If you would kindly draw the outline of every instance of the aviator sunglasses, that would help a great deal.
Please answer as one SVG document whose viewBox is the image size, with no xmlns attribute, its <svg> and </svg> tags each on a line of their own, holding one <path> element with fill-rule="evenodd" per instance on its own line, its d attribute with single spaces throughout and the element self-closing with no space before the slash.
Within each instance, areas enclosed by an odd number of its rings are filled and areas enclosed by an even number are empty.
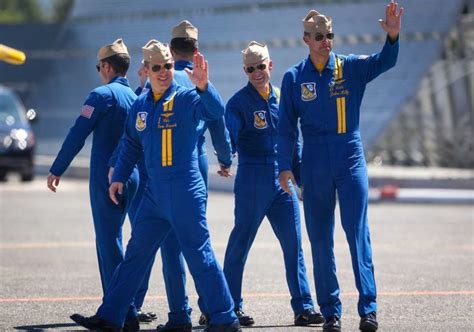
<svg viewBox="0 0 474 332">
<path fill-rule="evenodd" d="M 253 66 L 246 67 L 246 69 L 245 69 L 247 73 L 251 74 L 252 73 L 257 69 L 261 71 L 265 70 L 267 68 L 266 64 L 260 64 L 255 67 Z"/>
<path fill-rule="evenodd" d="M 334 37 L 334 33 L 328 33 L 325 35 L 318 33 L 316 33 L 314 39 L 319 42 L 320 40 L 321 42 L 324 38 L 325 36 L 328 40 L 332 40 Z"/>
<path fill-rule="evenodd" d="M 151 69 L 154 72 L 158 72 L 163 68 L 167 70 L 171 70 L 173 67 L 173 63 L 167 63 L 162 66 L 158 64 L 152 66 Z"/>
</svg>

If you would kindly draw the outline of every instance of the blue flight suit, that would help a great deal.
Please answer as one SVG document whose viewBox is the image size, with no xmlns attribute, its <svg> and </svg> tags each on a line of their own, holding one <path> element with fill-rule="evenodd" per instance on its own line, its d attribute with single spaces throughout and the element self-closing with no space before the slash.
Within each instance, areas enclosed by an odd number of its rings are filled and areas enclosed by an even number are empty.
<svg viewBox="0 0 474 332">
<path fill-rule="evenodd" d="M 242 309 L 243 302 L 242 295 L 242 281 L 244 266 L 250 249 L 262 220 L 267 216 L 283 250 L 287 281 L 291 296 L 291 305 L 295 314 L 301 314 L 304 310 L 313 308 L 313 303 L 307 278 L 303 252 L 301 245 L 301 223 L 298 199 L 295 190 L 291 185 L 292 196 L 285 192 L 279 184 L 278 179 L 279 172 L 276 153 L 278 114 L 279 92 L 273 86 L 268 101 L 264 99 L 250 82 L 246 86 L 238 91 L 228 102 L 226 108 L 225 120 L 230 133 L 233 146 L 237 149 L 239 161 L 234 189 L 235 197 L 235 224 L 230 236 L 226 251 L 224 265 L 224 272 L 234 301 L 237 309 Z"/>
<path fill-rule="evenodd" d="M 311 241 L 315 283 L 318 303 L 325 318 L 333 316 L 341 317 L 342 307 L 339 297 L 340 292 L 336 274 L 334 251 L 334 213 L 336 201 L 336 190 L 339 201 L 342 224 L 349 245 L 356 285 L 359 292 L 358 311 L 361 317 L 377 310 L 376 301 L 376 289 L 367 215 L 368 197 L 368 181 L 366 163 L 359 130 L 359 120 L 360 108 L 366 85 L 379 75 L 394 66 L 397 60 L 399 45 L 398 40 L 392 43 L 387 39 L 382 51 L 371 56 L 341 55 L 331 52 L 325 69 L 319 74 L 309 57 L 287 71 L 283 77 L 279 129 L 278 154 L 281 171 L 289 170 L 293 147 L 297 131 L 297 122 L 299 117 L 304 142 L 301 169 L 302 181 L 304 188 L 304 209 L 308 234 Z"/>
<path fill-rule="evenodd" d="M 167 297 L 170 311 L 168 315 L 168 324 L 173 325 L 182 324 L 191 322 L 191 311 L 185 286 L 186 284 L 186 277 L 184 261 L 178 241 L 172 231 L 166 238 L 160 248 L 163 267 L 163 273 Z M 213 145 L 216 150 L 219 163 L 230 167 L 232 159 L 230 144 L 230 139 L 222 116 L 220 119 L 208 122 L 200 121 L 198 127 L 199 134 L 197 143 L 199 168 L 207 189 L 208 185 L 208 161 L 206 149 L 206 143 L 204 133 L 209 128 Z M 175 62 L 175 66 L 174 79 L 176 83 L 187 88 L 194 89 L 195 87 L 184 70 L 186 68 L 193 70 L 193 63 L 189 61 L 180 60 Z M 148 288 L 153 262 L 152 263 L 146 277 L 135 298 L 135 306 L 141 309 Z M 132 204 L 130 215 L 134 213 L 142 196 L 146 181 L 142 182 L 141 179 L 147 179 L 146 172 L 143 166 L 139 162 L 140 178 L 140 183 L 136 198 Z M 147 81 L 144 89 L 139 88 L 135 91 L 139 95 L 144 91 L 145 93 L 151 89 L 151 84 Z M 199 299 L 199 306 L 204 305 Z"/>
<path fill-rule="evenodd" d="M 207 191 L 199 171 L 196 145 L 199 133 L 196 129 L 199 121 L 211 121 L 222 117 L 224 110 L 223 102 L 210 82 L 207 91 L 201 92 L 185 88 L 173 82 L 159 101 L 154 103 L 152 91 L 138 97 L 128 117 L 118 161 L 113 176 L 113 182 L 122 182 L 127 179 L 134 165 L 144 153 L 144 159 L 148 176 L 148 181 L 132 230 L 132 236 L 128 244 L 124 261 L 117 268 L 97 315 L 101 318 L 122 326 L 126 317 L 130 320 L 135 314 L 133 301 L 160 246 L 171 231 L 175 234 L 194 280 L 197 290 L 210 314 L 210 324 L 229 324 L 238 321 L 233 311 L 233 302 L 223 273 L 215 257 L 210 241 L 206 218 Z"/>
<path fill-rule="evenodd" d="M 74 125 L 70 130 L 50 170 L 51 173 L 57 176 L 61 176 L 82 148 L 88 135 L 93 131 L 93 138 L 90 163 L 90 178 L 89 189 L 96 239 L 96 246 L 102 286 L 104 292 L 108 285 L 115 269 L 123 259 L 122 226 L 129 206 L 136 192 L 138 180 L 138 173 L 135 169 L 130 178 L 124 181 L 126 185 L 119 206 L 115 205 L 109 197 L 108 163 L 121 137 L 127 113 L 136 98 L 136 96 L 129 86 L 128 80 L 123 77 L 115 77 L 106 85 L 101 86 L 91 91 L 84 104 L 81 114 L 77 119 Z"/>
</svg>

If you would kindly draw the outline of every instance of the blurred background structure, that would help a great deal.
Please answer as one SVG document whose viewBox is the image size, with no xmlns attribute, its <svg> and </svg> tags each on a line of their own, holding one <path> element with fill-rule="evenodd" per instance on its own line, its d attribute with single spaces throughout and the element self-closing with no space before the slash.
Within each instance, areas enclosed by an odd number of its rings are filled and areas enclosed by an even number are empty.
<svg viewBox="0 0 474 332">
<path fill-rule="evenodd" d="M 170 39 L 171 27 L 184 19 L 188 19 L 199 28 L 200 49 L 209 60 L 211 80 L 221 93 L 225 101 L 247 81 L 242 69 L 241 50 L 252 40 L 267 43 L 274 63 L 272 82 L 279 86 L 285 70 L 307 56 L 308 51 L 302 40 L 302 19 L 309 9 L 313 8 L 334 18 L 335 45 L 334 50 L 338 53 L 370 54 L 380 51 L 386 37 L 377 20 L 384 17 L 386 0 L 225 0 L 221 1 L 201 0 L 160 1 L 146 0 L 125 1 L 113 0 L 2 0 L 0 7 L 0 43 L 22 50 L 27 54 L 27 63 L 20 67 L 0 63 L 0 83 L 18 92 L 27 106 L 37 110 L 39 120 L 35 125 L 39 154 L 49 156 L 56 155 L 68 130 L 79 113 L 84 99 L 90 90 L 101 84 L 95 68 L 97 50 L 104 44 L 113 42 L 118 37 L 124 38 L 132 57 L 132 64 L 128 77 L 133 89 L 138 85 L 137 71 L 141 60 L 141 48 L 151 37 L 165 42 Z M 397 66 L 368 85 L 361 112 L 361 130 L 366 149 L 368 162 L 378 165 L 435 166 L 457 168 L 474 168 L 474 0 L 427 0 L 401 1 L 400 5 L 406 9 L 402 24 L 401 49 Z M 91 150 L 86 146 L 80 154 L 88 156 Z"/>
</svg>

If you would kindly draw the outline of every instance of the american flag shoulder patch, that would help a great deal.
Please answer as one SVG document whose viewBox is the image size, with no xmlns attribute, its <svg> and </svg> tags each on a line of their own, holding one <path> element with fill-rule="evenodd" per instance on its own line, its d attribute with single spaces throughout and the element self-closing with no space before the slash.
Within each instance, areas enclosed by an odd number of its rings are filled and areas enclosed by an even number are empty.
<svg viewBox="0 0 474 332">
<path fill-rule="evenodd" d="M 80 115 L 80 116 L 84 117 L 88 119 L 90 119 L 93 113 L 95 108 L 93 106 L 89 105 L 85 104 L 87 105 L 83 105 Z"/>
</svg>

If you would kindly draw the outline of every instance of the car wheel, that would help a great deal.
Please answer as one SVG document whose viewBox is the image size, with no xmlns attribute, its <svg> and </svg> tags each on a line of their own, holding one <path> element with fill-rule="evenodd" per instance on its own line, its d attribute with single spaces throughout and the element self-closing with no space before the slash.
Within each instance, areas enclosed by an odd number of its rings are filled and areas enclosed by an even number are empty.
<svg viewBox="0 0 474 332">
<path fill-rule="evenodd" d="M 34 178 L 34 173 L 31 171 L 23 173 L 21 175 L 21 181 L 24 182 L 28 182 L 33 180 Z"/>
</svg>

